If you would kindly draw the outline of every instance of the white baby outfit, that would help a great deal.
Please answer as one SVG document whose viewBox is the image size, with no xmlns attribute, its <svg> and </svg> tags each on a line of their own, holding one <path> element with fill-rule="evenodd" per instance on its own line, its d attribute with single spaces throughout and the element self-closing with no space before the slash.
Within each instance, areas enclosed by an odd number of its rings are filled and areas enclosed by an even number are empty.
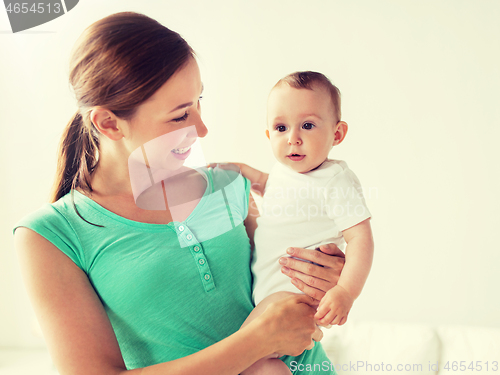
<svg viewBox="0 0 500 375">
<path fill-rule="evenodd" d="M 252 261 L 253 285 L 253 297 L 255 305 L 270 294 L 280 291 L 300 292 L 280 270 L 279 258 L 285 255 L 288 247 L 314 248 L 327 243 L 335 243 L 341 250 L 345 250 L 345 242 L 341 232 L 371 217 L 363 196 L 360 182 L 344 161 L 336 160 L 327 160 L 317 169 L 304 174 L 299 173 L 279 163 L 275 164 L 269 175 L 262 203 L 260 216 L 257 220 L 258 227 L 255 233 L 255 250 Z"/>
</svg>

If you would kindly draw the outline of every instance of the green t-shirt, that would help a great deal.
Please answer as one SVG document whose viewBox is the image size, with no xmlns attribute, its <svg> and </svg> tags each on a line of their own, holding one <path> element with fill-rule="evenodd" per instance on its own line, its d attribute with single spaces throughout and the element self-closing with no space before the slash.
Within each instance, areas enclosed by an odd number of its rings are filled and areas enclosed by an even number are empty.
<svg viewBox="0 0 500 375">
<path fill-rule="evenodd" d="M 21 220 L 16 226 L 30 228 L 51 242 L 64 253 L 86 274 L 103 304 L 114 330 L 126 365 L 128 369 L 148 366 L 180 358 L 197 352 L 223 339 L 237 331 L 254 306 L 251 299 L 250 244 L 243 222 L 247 216 L 250 182 L 235 172 L 217 168 L 213 169 L 200 169 L 207 182 L 205 194 L 186 221 L 166 224 L 150 224 L 133 221 L 114 214 L 77 191 L 73 191 L 52 204 L 47 204 Z M 329 361 L 319 344 L 299 357 L 282 357 L 287 364 L 296 365 Z M 104 226 L 91 225 L 78 216 L 73 206 L 73 200 L 81 216 L 90 222 Z M 296 372 L 296 374 L 316 372 Z M 331 373 L 321 371 L 317 374 Z"/>
</svg>

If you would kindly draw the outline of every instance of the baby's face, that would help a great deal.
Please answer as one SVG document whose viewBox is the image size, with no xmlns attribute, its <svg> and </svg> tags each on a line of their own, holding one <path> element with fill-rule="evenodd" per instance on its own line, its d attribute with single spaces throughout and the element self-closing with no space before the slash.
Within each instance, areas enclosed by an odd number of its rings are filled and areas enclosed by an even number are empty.
<svg viewBox="0 0 500 375">
<path fill-rule="evenodd" d="M 336 120 L 330 97 L 325 89 L 318 87 L 313 90 L 292 88 L 287 84 L 282 84 L 273 89 L 268 100 L 268 127 L 266 131 L 275 157 L 281 163 L 300 173 L 306 173 L 316 168 L 326 160 L 331 149 L 335 142 Z"/>
</svg>

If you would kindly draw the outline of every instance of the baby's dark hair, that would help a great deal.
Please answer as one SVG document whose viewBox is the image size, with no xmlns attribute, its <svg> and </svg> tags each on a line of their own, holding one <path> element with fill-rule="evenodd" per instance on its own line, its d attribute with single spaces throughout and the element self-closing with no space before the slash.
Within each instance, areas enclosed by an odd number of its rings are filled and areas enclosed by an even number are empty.
<svg viewBox="0 0 500 375">
<path fill-rule="evenodd" d="M 341 107 L 340 92 L 338 88 L 324 75 L 322 73 L 310 71 L 298 71 L 300 72 L 295 72 L 288 75 L 279 80 L 274 87 L 276 87 L 284 83 L 288 84 L 291 87 L 299 89 L 306 89 L 313 90 L 315 85 L 317 85 L 326 89 L 330 96 L 332 101 L 334 112 L 337 118 L 337 122 L 341 120 Z"/>
</svg>

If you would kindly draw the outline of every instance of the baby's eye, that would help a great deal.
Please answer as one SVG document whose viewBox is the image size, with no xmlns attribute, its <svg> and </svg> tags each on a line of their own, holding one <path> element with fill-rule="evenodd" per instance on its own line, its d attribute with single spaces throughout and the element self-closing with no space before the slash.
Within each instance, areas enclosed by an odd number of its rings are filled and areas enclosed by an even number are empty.
<svg viewBox="0 0 500 375">
<path fill-rule="evenodd" d="M 279 131 L 277 132 L 282 132 L 286 131 L 286 126 L 282 125 L 277 125 L 275 128 L 275 130 Z"/>
<path fill-rule="evenodd" d="M 302 125 L 303 129 L 310 130 L 314 127 L 315 127 L 315 125 L 311 123 L 306 123 Z"/>
<path fill-rule="evenodd" d="M 187 110 L 183 116 L 172 120 L 173 121 L 177 122 L 181 122 L 186 120 L 188 116 L 188 113 Z"/>
</svg>

